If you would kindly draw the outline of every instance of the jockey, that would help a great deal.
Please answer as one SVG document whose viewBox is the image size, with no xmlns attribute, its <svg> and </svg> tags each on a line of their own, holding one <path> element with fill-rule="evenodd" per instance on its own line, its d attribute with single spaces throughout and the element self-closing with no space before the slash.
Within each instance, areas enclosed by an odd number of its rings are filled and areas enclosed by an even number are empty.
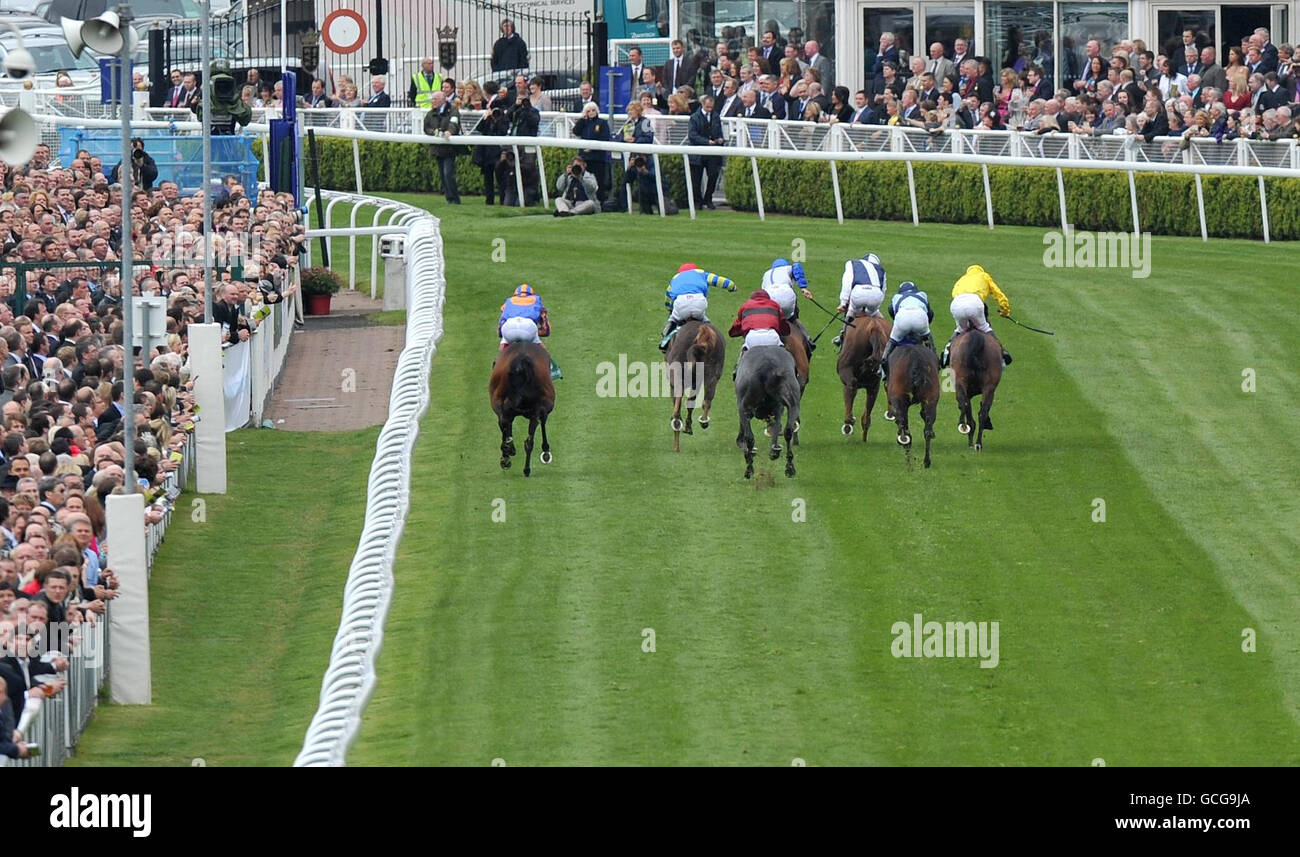
<svg viewBox="0 0 1300 857">
<path fill-rule="evenodd" d="M 775 301 L 762 288 L 753 292 L 748 300 L 741 305 L 729 331 L 731 337 L 745 336 L 742 354 L 750 348 L 766 346 L 782 346 L 781 336 L 790 334 L 790 324 L 783 315 L 779 304 Z"/>
<path fill-rule="evenodd" d="M 933 320 L 933 312 L 929 304 L 928 296 L 910 280 L 901 284 L 899 291 L 892 300 L 889 312 L 894 321 L 889 342 L 882 356 L 880 372 L 883 379 L 888 377 L 888 358 L 896 346 L 909 338 L 918 338 L 934 352 L 935 346 L 928 324 Z"/>
<path fill-rule="evenodd" d="M 887 289 L 886 274 L 878 256 L 872 252 L 861 259 L 854 259 L 846 261 L 842 281 L 838 312 L 845 314 L 846 321 L 839 335 L 832 341 L 837 347 L 841 345 L 849 320 L 858 315 L 882 317 L 879 308 L 883 302 Z"/>
<path fill-rule="evenodd" d="M 949 364 L 949 352 L 953 339 L 964 330 L 978 329 L 986 333 L 994 333 L 988 322 L 988 310 L 984 302 L 991 294 L 998 303 L 1001 317 L 1009 317 L 1011 312 L 1009 300 L 989 274 L 980 265 L 971 265 L 955 284 L 952 293 L 953 298 L 950 308 L 956 324 L 955 329 L 940 358 L 940 365 L 946 368 Z M 1010 365 L 1012 361 L 1010 354 L 1003 347 L 1002 352 L 1004 365 Z"/>
<path fill-rule="evenodd" d="M 541 337 L 549 336 L 550 332 L 549 317 L 540 297 L 530 285 L 525 283 L 517 287 L 512 296 L 502 305 L 498 328 L 502 350 L 510 343 L 519 342 L 530 342 L 541 345 Z"/>
<path fill-rule="evenodd" d="M 706 323 L 710 322 L 705 315 L 709 287 L 717 286 L 733 292 L 737 289 L 732 280 L 700 269 L 692 263 L 682 264 L 666 290 L 665 306 L 671 310 L 668 321 L 663 331 L 659 349 L 665 352 L 677 328 L 689 320 L 696 319 Z"/>
<path fill-rule="evenodd" d="M 804 270 L 799 263 L 790 264 L 783 258 L 777 258 L 762 278 L 761 287 L 779 306 L 783 317 L 791 322 L 797 321 L 799 316 L 795 288 L 796 284 L 805 297 L 812 299 L 813 295 L 809 288 Z M 803 335 L 809 357 L 815 349 L 815 345 L 804 330 Z"/>
</svg>

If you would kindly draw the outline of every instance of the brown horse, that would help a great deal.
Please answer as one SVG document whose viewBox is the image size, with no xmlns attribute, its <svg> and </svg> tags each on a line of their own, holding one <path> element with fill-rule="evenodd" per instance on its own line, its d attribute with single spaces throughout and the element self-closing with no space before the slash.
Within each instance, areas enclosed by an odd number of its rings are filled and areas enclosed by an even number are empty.
<svg viewBox="0 0 1300 857">
<path fill-rule="evenodd" d="M 958 336 L 949 349 L 959 415 L 958 431 L 968 436 L 968 445 L 978 451 L 982 449 L 982 436 L 985 430 L 994 429 L 989 415 L 1003 369 L 1001 344 L 994 334 L 970 329 Z M 972 398 L 982 396 L 978 431 L 973 431 Z"/>
<path fill-rule="evenodd" d="M 782 337 L 782 342 L 785 348 L 793 357 L 795 365 L 795 372 L 801 398 L 809 380 L 810 354 L 808 347 L 809 338 L 806 329 L 798 318 L 790 320 L 790 333 Z M 798 432 L 796 428 L 792 441 L 795 445 L 799 444 Z M 772 429 L 769 425 L 768 434 Z"/>
<path fill-rule="evenodd" d="M 898 344 L 890 355 L 887 391 L 890 409 L 898 425 L 898 443 L 904 447 L 910 462 L 912 440 L 908 427 L 908 410 L 911 405 L 920 403 L 924 426 L 925 448 L 924 467 L 931 467 L 930 449 L 940 389 L 937 355 L 925 345 Z"/>
<path fill-rule="evenodd" d="M 542 451 L 539 459 L 545 465 L 552 461 L 545 422 L 555 405 L 555 391 L 550 375 L 550 357 L 545 348 L 535 343 L 513 343 L 500 352 L 493 367 L 489 385 L 491 407 L 497 416 L 501 432 L 501 468 L 508 469 L 511 465 L 511 457 L 517 454 L 512 435 L 514 418 L 522 416 L 529 420 L 529 433 L 525 444 L 526 458 L 523 472 L 526 478 L 531 472 L 531 456 L 534 446 L 534 434 L 540 423 L 542 434 Z"/>
<path fill-rule="evenodd" d="M 674 433 L 674 452 L 680 452 L 680 437 L 681 433 L 692 434 L 692 416 L 696 401 L 702 391 L 703 397 L 699 422 L 701 430 L 707 430 L 710 424 L 710 407 L 724 366 L 726 346 L 720 331 L 711 323 L 692 320 L 685 323 L 673 339 L 664 357 L 673 391 L 673 410 L 670 424 Z M 687 403 L 687 415 L 684 422 L 680 419 L 684 397 Z"/>
<path fill-rule="evenodd" d="M 886 318 L 874 316 L 861 316 L 854 319 L 852 325 L 847 328 L 837 366 L 837 371 L 842 382 L 845 408 L 842 435 L 851 436 L 854 424 L 853 409 L 857 389 L 865 389 L 867 398 L 862 417 L 862 441 L 866 442 L 871 420 L 871 415 L 880 387 L 879 369 L 881 358 L 893 326 Z"/>
</svg>

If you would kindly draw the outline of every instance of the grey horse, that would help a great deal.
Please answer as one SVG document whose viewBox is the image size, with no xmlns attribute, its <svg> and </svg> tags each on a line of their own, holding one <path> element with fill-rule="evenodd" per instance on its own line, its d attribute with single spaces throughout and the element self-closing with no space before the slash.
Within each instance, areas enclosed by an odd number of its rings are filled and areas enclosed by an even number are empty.
<svg viewBox="0 0 1300 857">
<path fill-rule="evenodd" d="M 783 346 L 761 346 L 750 349 L 741 355 L 737 368 L 735 384 L 739 415 L 739 432 L 736 443 L 744 453 L 746 462 L 745 478 L 752 478 L 755 449 L 751 420 L 757 418 L 768 422 L 772 439 L 770 458 L 776 461 L 782 449 L 778 441 L 782 411 L 787 413 L 784 434 L 787 455 L 785 475 L 792 478 L 795 474 L 793 459 L 793 435 L 798 429 L 801 392 L 793 356 Z"/>
</svg>

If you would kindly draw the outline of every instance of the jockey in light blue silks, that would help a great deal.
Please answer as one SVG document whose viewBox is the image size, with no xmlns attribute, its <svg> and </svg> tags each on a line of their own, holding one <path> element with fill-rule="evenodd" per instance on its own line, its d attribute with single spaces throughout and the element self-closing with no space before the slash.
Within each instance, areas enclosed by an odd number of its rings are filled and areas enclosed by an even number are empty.
<svg viewBox="0 0 1300 857">
<path fill-rule="evenodd" d="M 882 317 L 879 310 L 887 291 L 886 273 L 878 256 L 870 252 L 865 257 L 846 261 L 842 278 L 838 310 L 845 315 L 846 322 L 839 335 L 832 341 L 838 348 L 841 344 L 849 321 L 857 315 Z"/>
<path fill-rule="evenodd" d="M 498 326 L 498 334 L 501 339 L 500 349 L 504 350 L 509 344 L 521 342 L 533 343 L 544 346 L 541 339 L 551 333 L 548 313 L 540 297 L 528 283 L 517 287 L 512 295 L 502 306 Z M 560 379 L 564 376 L 552 358 L 551 363 L 551 375 L 553 379 Z"/>
<path fill-rule="evenodd" d="M 737 289 L 732 280 L 700 269 L 692 263 L 683 263 L 666 290 L 665 306 L 670 309 L 670 315 L 661 337 L 660 350 L 665 352 L 677 328 L 689 320 L 694 319 L 709 324 L 706 314 L 708 290 L 714 285 L 733 292 Z"/>
<path fill-rule="evenodd" d="M 919 290 L 914 283 L 908 281 L 901 284 L 899 291 L 891 301 L 890 315 L 894 320 L 889 342 L 881 358 L 881 377 L 888 378 L 888 359 L 891 353 L 898 344 L 912 340 L 917 344 L 924 344 L 937 353 L 930 331 L 929 325 L 933 318 L 933 311 L 930 306 L 926 293 Z"/>
</svg>

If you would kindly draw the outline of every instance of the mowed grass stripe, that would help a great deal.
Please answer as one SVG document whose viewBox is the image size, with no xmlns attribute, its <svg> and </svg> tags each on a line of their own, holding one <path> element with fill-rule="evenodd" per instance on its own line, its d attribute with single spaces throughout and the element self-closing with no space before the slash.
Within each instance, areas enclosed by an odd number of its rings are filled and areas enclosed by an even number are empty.
<svg viewBox="0 0 1300 857">
<path fill-rule="evenodd" d="M 952 428 L 956 407 L 944 397 L 934 472 L 909 472 L 879 419 L 867 450 L 837 437 L 841 396 L 820 353 L 809 393 L 797 480 L 760 493 L 738 478 L 740 463 L 725 416 L 735 408 L 730 390 L 720 392 L 714 434 L 690 438 L 680 459 L 671 458 L 662 404 L 619 399 L 627 413 L 583 408 L 594 364 L 628 347 L 649 360 L 662 315 L 657 297 L 674 264 L 639 254 L 575 272 L 566 248 L 575 233 L 538 217 L 483 220 L 469 206 L 445 223 L 450 279 L 448 338 L 435 377 L 457 361 L 473 363 L 458 380 L 465 396 L 433 414 L 421 446 L 460 421 L 476 439 L 473 460 L 434 451 L 439 500 L 451 485 L 487 483 L 476 496 L 526 502 L 527 520 L 492 526 L 483 499 L 456 508 L 482 510 L 448 531 L 431 504 L 411 529 L 439 532 L 416 586 L 472 599 L 448 624 L 399 597 L 398 604 L 425 617 L 403 651 L 424 645 L 471 654 L 442 676 L 386 669 L 353 759 L 485 763 L 499 743 L 518 747 L 523 762 L 788 762 L 792 745 L 813 762 L 958 760 L 1003 763 L 1081 763 L 1109 752 L 1116 763 L 1295 759 L 1297 742 L 1264 659 L 1240 669 L 1232 653 L 1204 644 L 1202 628 L 1211 615 L 1245 620 L 1205 558 L 1155 501 L 1067 372 L 1051 358 L 1058 342 L 998 325 L 1018 360 L 1000 394 L 988 453 L 972 457 Z M 558 461 L 529 482 L 495 470 L 496 440 L 484 393 L 491 348 L 474 331 L 492 324 L 500 298 L 523 279 L 540 287 L 561 331 L 552 345 L 566 372 L 553 440 Z M 740 277 L 746 293 L 769 257 L 801 230 L 812 233 L 810 272 L 824 299 L 843 259 L 871 246 L 907 246 L 912 227 L 856 223 L 841 232 L 804 221 L 721 216 L 716 234 L 738 229 L 744 240 L 692 244 L 692 226 L 622 218 L 582 223 L 588 247 L 673 246 L 707 267 Z M 889 625 L 918 611 L 938 620 L 1006 617 L 1002 667 L 981 671 L 970 661 L 895 661 L 889 654 Z M 998 229 L 996 259 L 1019 307 L 1050 308 L 1050 294 L 1076 293 L 1089 278 L 1074 272 L 1043 278 L 1037 233 Z M 660 652 L 644 656 L 636 646 L 641 615 L 663 604 L 697 649 L 672 651 L 659 625 Z M 964 264 L 936 264 L 928 249 L 899 250 L 891 272 L 926 272 L 922 285 L 941 297 Z M 776 528 L 796 490 L 814 511 L 800 537 Z M 501 559 L 528 544 L 532 574 L 545 580 L 527 591 Z M 417 712 L 440 727 L 405 746 L 390 728 Z M 1094 496 L 1105 496 L 1124 519 L 1107 522 L 1104 539 L 1087 515 Z M 482 626 L 487 603 L 496 626 L 509 625 L 514 646 L 499 646 Z M 509 266 L 485 264 L 491 237 L 507 238 Z M 670 541 L 682 527 L 700 529 L 689 561 Z M 957 246 L 975 232 L 938 226 L 932 238 Z M 739 298 L 714 300 L 714 318 L 725 322 Z M 506 584 L 529 596 L 504 603 L 492 594 Z M 771 537 L 746 554 L 733 538 Z M 594 456 L 569 476 L 574 451 Z M 1199 244 L 1183 242 L 1193 272 Z M 690 461 L 687 489 L 672 480 Z M 575 668 L 601 671 L 584 679 L 569 675 Z M 675 512 L 684 494 L 701 502 Z M 690 563 L 720 571 L 691 574 Z M 399 564 L 399 588 L 411 571 Z"/>
</svg>

